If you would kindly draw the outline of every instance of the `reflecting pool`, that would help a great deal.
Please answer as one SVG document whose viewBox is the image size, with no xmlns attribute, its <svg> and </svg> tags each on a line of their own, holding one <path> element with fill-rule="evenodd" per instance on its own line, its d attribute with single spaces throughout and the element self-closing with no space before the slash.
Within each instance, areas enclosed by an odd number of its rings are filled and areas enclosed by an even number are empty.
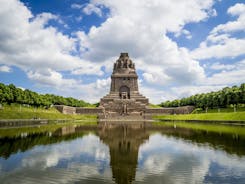
<svg viewBox="0 0 245 184">
<path fill-rule="evenodd" d="M 29 131 L 18 129 L 15 135 L 13 129 L 9 130 L 5 130 L 4 136 L 0 134 L 0 183 L 70 183 L 115 183 L 119 184 L 136 183 L 148 183 L 152 184 L 165 183 L 241 183 L 245 184 L 245 137 L 242 133 L 240 134 L 230 132 L 226 133 L 220 132 L 182 128 L 170 125 L 149 128 L 133 129 L 125 127 L 121 127 L 110 129 L 87 128 L 76 126 L 68 126 L 48 131 Z M 245 127 L 239 127 L 239 129 L 245 131 Z"/>
</svg>

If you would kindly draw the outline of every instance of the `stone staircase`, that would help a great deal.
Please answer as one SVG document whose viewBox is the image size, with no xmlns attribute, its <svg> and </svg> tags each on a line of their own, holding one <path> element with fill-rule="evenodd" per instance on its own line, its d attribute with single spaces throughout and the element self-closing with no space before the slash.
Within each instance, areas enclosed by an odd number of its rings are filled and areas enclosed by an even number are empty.
<svg viewBox="0 0 245 184">
<path fill-rule="evenodd" d="M 134 101 L 135 103 L 134 108 L 140 109 L 145 108 L 148 104 L 149 103 L 147 98 L 139 93 L 140 92 L 132 92 L 130 95 L 130 99 L 124 99 L 132 102 Z M 105 109 L 111 109 L 112 106 L 119 100 L 123 101 L 119 98 L 119 93 L 117 92 L 112 92 L 102 98 L 101 101 L 101 102 Z"/>
<path fill-rule="evenodd" d="M 144 116 L 145 110 L 148 104 L 149 103 L 147 98 L 136 91 L 137 92 L 131 92 L 130 95 L 130 99 L 120 99 L 119 94 L 119 92 L 111 92 L 102 98 L 101 101 L 100 105 L 104 107 L 104 113 L 103 113 L 99 115 L 99 119 L 103 119 L 115 121 L 139 121 L 144 120 Z M 126 103 L 126 105 L 127 113 L 123 112 L 123 110 L 125 106 Z"/>
<path fill-rule="evenodd" d="M 113 112 L 108 112 L 110 113 L 101 114 L 100 113 L 99 118 L 100 120 L 119 121 L 121 122 L 126 121 L 143 121 L 144 119 L 144 118 L 143 114 L 137 113 L 123 114 L 123 115 L 119 113 Z"/>
<path fill-rule="evenodd" d="M 115 99 L 119 98 L 119 93 L 117 92 L 110 92 L 110 93 L 103 97 L 103 99 Z"/>
</svg>

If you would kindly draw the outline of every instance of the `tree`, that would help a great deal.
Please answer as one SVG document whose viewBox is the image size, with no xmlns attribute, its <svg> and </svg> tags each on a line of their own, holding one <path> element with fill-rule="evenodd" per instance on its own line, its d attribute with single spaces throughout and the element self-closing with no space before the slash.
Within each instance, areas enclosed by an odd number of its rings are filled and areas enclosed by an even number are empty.
<svg viewBox="0 0 245 184">
<path fill-rule="evenodd" d="M 8 85 L 3 85 L 5 84 L 0 83 L 0 103 L 6 103 L 10 104 L 12 103 L 27 104 L 35 106 L 49 106 L 52 104 L 65 105 L 83 107 L 92 105 L 82 100 L 78 100 L 74 98 L 70 97 L 66 98 L 61 96 L 57 96 L 52 94 L 48 94 L 42 95 L 44 94 L 39 94 L 28 89 L 27 89 L 23 91 L 22 89 L 18 88 L 12 84 Z"/>
<path fill-rule="evenodd" d="M 225 107 L 229 105 L 237 106 L 239 104 L 245 104 L 245 83 L 244 83 L 239 86 L 241 87 L 234 86 L 230 88 L 231 87 L 226 87 L 216 92 L 205 93 L 193 95 L 192 96 L 183 98 L 179 100 L 178 99 L 171 101 L 162 102 L 161 105 L 163 107 L 176 107 L 180 105 L 182 106 L 187 105 L 193 105 L 199 108 L 205 109 L 208 108 L 221 107 Z"/>
</svg>

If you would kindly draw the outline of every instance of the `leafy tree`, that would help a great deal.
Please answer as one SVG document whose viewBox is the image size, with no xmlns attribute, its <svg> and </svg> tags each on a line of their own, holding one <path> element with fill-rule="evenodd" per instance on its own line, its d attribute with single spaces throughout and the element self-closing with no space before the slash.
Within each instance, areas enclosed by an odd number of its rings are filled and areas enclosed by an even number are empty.
<svg viewBox="0 0 245 184">
<path fill-rule="evenodd" d="M 236 106 L 239 104 L 245 104 L 245 83 L 244 83 L 239 86 L 241 87 L 235 86 L 231 87 L 226 87 L 216 92 L 205 93 L 193 95 L 192 96 L 183 98 L 179 100 L 175 99 L 177 100 L 162 102 L 160 105 L 163 107 L 174 107 L 188 105 L 193 105 L 197 107 L 202 109 L 218 107 L 218 108 L 223 107 L 225 107 L 231 105 Z"/>
<path fill-rule="evenodd" d="M 8 85 L 3 85 L 5 84 L 0 83 L 0 103 L 6 103 L 10 104 L 12 103 L 27 104 L 32 105 L 37 107 L 42 106 L 49 106 L 52 104 L 62 105 L 75 106 L 81 107 L 88 106 L 92 105 L 82 100 L 78 100 L 74 98 L 70 97 L 66 98 L 61 96 L 57 96 L 52 94 L 48 94 L 42 95 L 44 94 L 39 94 L 28 89 L 23 90 L 19 88 L 18 88 L 12 84 Z"/>
</svg>

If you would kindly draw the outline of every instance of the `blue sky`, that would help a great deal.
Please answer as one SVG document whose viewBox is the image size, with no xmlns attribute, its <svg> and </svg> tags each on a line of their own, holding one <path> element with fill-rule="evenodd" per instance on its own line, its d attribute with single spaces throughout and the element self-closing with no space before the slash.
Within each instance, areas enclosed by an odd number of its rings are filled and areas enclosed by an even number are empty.
<svg viewBox="0 0 245 184">
<path fill-rule="evenodd" d="M 120 1 L 110 0 L 14 0 L 1 0 L 0 13 L 0 82 L 7 84 L 12 83 L 19 87 L 32 90 L 41 93 L 52 93 L 65 96 L 70 96 L 92 102 L 98 102 L 100 98 L 109 92 L 111 69 L 121 52 L 128 52 L 131 58 L 135 63 L 139 79 L 140 91 L 149 98 L 151 103 L 159 103 L 166 100 L 171 100 L 199 93 L 218 90 L 226 86 L 240 85 L 245 82 L 245 4 L 238 0 L 189 0 L 185 1 L 161 0 L 124 0 Z"/>
</svg>

